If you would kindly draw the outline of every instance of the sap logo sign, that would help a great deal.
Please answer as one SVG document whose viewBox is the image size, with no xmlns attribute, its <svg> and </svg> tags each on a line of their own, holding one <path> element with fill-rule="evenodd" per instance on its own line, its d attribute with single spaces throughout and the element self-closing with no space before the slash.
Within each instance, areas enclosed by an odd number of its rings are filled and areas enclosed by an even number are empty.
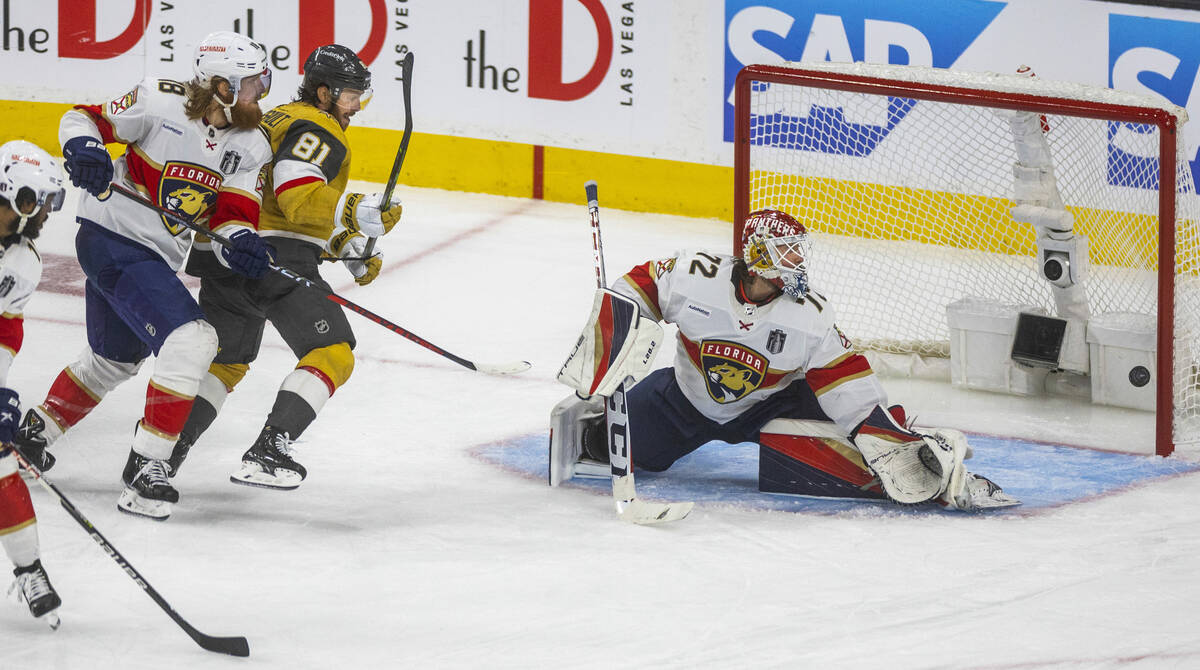
<svg viewBox="0 0 1200 670">
<path fill-rule="evenodd" d="M 881 3 L 876 0 L 726 0 L 726 35 L 724 127 L 724 141 L 733 141 L 734 130 L 733 89 L 738 71 L 747 64 L 810 61 L 893 63 L 950 68 L 1006 5 L 988 0 L 924 0 L 920 2 Z M 838 153 L 866 154 L 898 124 L 912 107 L 912 101 L 893 99 L 848 117 L 841 108 L 812 106 L 807 109 L 778 109 L 763 117 L 760 122 L 788 126 L 790 138 L 813 136 L 804 132 L 811 123 L 819 126 L 816 133 L 824 136 L 819 147 L 794 144 L 789 146 Z"/>
<path fill-rule="evenodd" d="M 1184 126 L 1184 144 L 1193 157 L 1189 162 L 1194 176 L 1200 166 L 1197 148 L 1200 143 L 1200 23 L 1196 23 L 1113 14 L 1109 16 L 1109 84 L 1112 88 L 1151 95 L 1186 108 L 1192 121 Z M 1108 182 L 1114 185 L 1143 188 L 1156 188 L 1158 174 L 1156 133 L 1154 127 L 1138 124 L 1110 123 L 1108 131 Z"/>
</svg>

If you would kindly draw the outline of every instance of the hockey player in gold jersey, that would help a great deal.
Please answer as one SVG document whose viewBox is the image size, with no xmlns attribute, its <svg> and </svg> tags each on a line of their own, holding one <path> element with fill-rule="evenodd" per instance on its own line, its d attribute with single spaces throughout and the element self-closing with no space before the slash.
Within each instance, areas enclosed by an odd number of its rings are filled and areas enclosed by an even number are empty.
<svg viewBox="0 0 1200 670">
<path fill-rule="evenodd" d="M 220 348 L 205 378 L 169 463 L 172 476 L 177 473 L 190 448 L 215 419 L 225 398 L 244 376 L 259 350 L 266 320 L 271 322 L 297 357 L 298 365 L 283 381 L 260 434 L 242 459 L 241 467 L 230 476 L 232 482 L 269 488 L 295 489 L 307 472 L 292 456 L 290 444 L 309 426 L 331 395 L 349 379 L 354 366 L 354 335 L 341 307 L 293 281 L 273 273 L 254 281 L 235 275 L 218 264 L 210 246 L 200 242 L 189 260 L 187 272 L 201 278 L 200 305 L 209 321 L 217 328 Z M 317 269 L 322 255 L 338 256 L 361 286 L 375 280 L 382 267 L 381 254 L 363 259 L 367 238 L 382 236 L 394 226 L 402 214 L 398 198 L 383 204 L 381 194 L 345 193 L 352 155 L 344 132 L 353 117 L 371 98 L 370 73 L 353 51 L 338 44 L 317 47 L 306 60 L 304 78 L 296 100 L 265 112 L 261 126 L 269 137 L 273 158 L 268 170 L 259 225 L 260 234 L 275 248 L 275 262 L 329 289 Z"/>
</svg>

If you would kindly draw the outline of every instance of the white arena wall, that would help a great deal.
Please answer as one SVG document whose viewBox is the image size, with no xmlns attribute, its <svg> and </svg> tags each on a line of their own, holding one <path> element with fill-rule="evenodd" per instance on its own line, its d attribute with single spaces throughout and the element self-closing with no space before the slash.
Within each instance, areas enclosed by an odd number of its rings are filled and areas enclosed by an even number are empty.
<svg viewBox="0 0 1200 670">
<path fill-rule="evenodd" d="M 295 92 L 303 59 L 314 46 L 336 41 L 356 49 L 374 72 L 375 99 L 351 129 L 356 178 L 385 181 L 404 123 L 397 61 L 408 51 L 414 52 L 413 111 L 415 131 L 401 181 L 413 185 L 580 202 L 585 179 L 597 178 L 611 207 L 730 219 L 732 215 L 732 85 L 738 68 L 750 62 L 830 60 L 905 63 L 964 70 L 1010 72 L 1027 63 L 1041 76 L 1156 95 L 1197 113 L 1200 109 L 1200 12 L 1087 0 L 926 0 L 894 4 L 867 0 L 471 0 L 60 0 L 53 2 L 4 0 L 0 41 L 0 118 L 5 138 L 23 137 L 55 150 L 57 118 L 72 103 L 98 103 L 120 96 L 145 76 L 187 79 L 193 43 L 211 30 L 236 29 L 266 44 L 275 78 L 267 106 L 288 101 Z M 1192 161 L 1200 144 L 1200 124 L 1189 124 L 1187 136 Z"/>
</svg>

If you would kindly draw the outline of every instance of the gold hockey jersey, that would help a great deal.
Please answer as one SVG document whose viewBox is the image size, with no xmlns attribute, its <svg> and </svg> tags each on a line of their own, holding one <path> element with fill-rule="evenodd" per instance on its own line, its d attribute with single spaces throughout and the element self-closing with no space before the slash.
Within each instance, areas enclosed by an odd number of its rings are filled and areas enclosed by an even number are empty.
<svg viewBox="0 0 1200 670">
<path fill-rule="evenodd" d="M 261 126 L 267 133 L 273 156 L 267 179 L 259 221 L 259 233 L 264 237 L 281 236 L 308 241 L 323 247 L 333 232 L 336 205 L 347 184 L 351 161 L 350 150 L 344 132 L 334 117 L 307 103 L 293 102 L 273 108 L 264 114 Z"/>
</svg>

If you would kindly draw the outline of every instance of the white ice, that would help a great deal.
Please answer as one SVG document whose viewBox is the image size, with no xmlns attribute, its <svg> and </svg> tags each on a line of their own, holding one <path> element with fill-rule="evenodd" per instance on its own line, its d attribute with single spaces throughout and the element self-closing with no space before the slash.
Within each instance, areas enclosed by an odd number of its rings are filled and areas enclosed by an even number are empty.
<svg viewBox="0 0 1200 670">
<path fill-rule="evenodd" d="M 659 528 L 619 522 L 608 497 L 505 472 L 470 455 L 473 446 L 546 431 L 549 408 L 568 392 L 553 377 L 582 323 L 595 285 L 585 206 L 402 187 L 407 209 L 401 226 L 382 242 L 386 267 L 376 283 L 361 289 L 337 266 L 325 270 L 336 291 L 457 355 L 480 362 L 532 361 L 532 371 L 506 379 L 475 374 L 354 314 L 358 367 L 303 438 L 298 457 L 311 474 L 296 492 L 277 492 L 232 485 L 227 478 L 258 431 L 293 355 L 269 328 L 260 357 L 175 481 L 183 496 L 169 521 L 161 524 L 117 513 L 119 479 L 151 366 L 115 392 L 53 448 L 60 461 L 48 476 L 192 625 L 211 635 L 245 635 L 252 649 L 245 661 L 198 649 L 45 492 L 32 483 L 45 566 L 64 601 L 57 633 L 12 602 L 0 608 L 0 668 L 536 668 L 1200 668 L 1200 474 L 1169 478 L 1037 514 L 1021 516 L 891 515 L 866 506 L 861 514 L 806 515 L 702 504 L 686 520 Z M 1144 452 L 1147 441 L 1118 438 L 1133 414 L 950 390 L 920 382 L 888 381 L 895 397 L 928 423 Z M 9 377 L 27 406 L 41 400 L 54 376 L 85 344 L 83 304 L 74 261 L 72 216 L 60 216 L 43 237 L 47 277 L 27 313 L 25 345 Z M 607 210 L 599 185 L 609 276 L 682 247 L 729 249 L 729 223 Z"/>
</svg>

